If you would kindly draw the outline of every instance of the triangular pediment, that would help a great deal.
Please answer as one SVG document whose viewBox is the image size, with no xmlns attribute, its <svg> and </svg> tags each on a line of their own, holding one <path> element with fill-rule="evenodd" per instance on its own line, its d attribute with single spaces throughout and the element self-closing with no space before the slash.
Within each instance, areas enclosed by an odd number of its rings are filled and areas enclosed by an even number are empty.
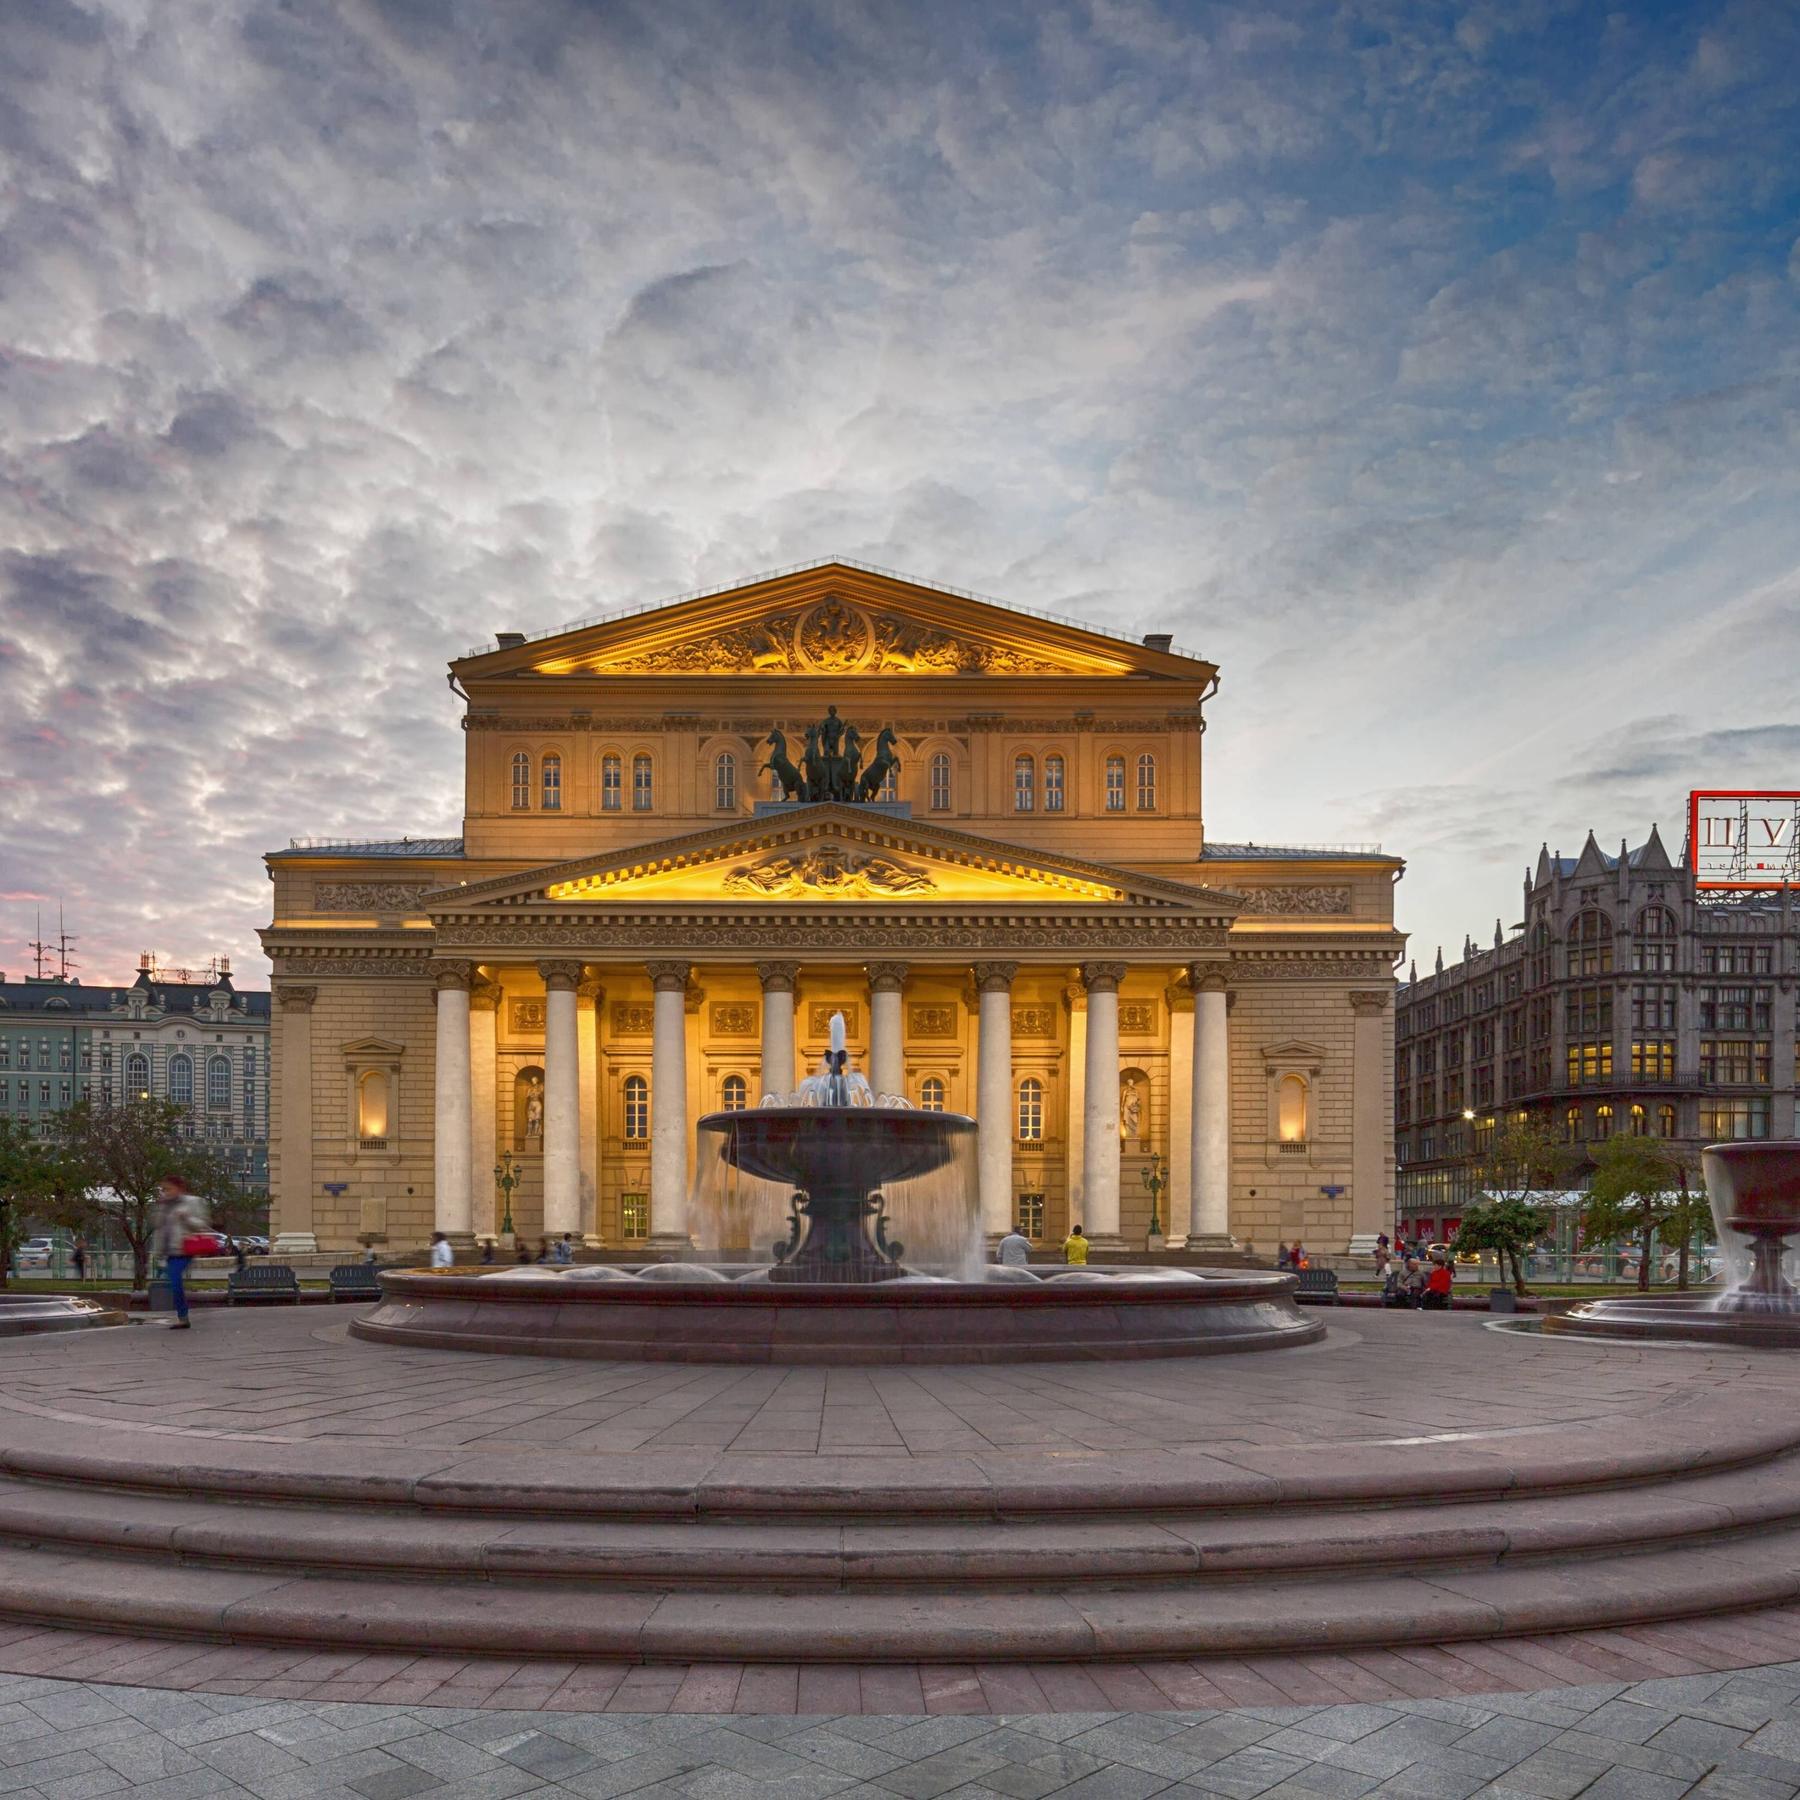
<svg viewBox="0 0 1800 1800">
<path fill-rule="evenodd" d="M 474 654 L 451 665 L 464 682 L 509 676 L 792 676 L 843 679 L 865 676 L 1142 676 L 1207 681 L 1213 665 L 1170 649 L 1166 639 L 1146 643 L 847 562 L 830 561 L 715 592 L 623 614 Z"/>
<path fill-rule="evenodd" d="M 577 906 L 777 908 L 1053 907 L 1159 909 L 1214 918 L 1225 927 L 1239 910 L 1236 900 L 1209 890 L 1014 845 L 853 805 L 827 803 L 796 808 L 628 850 L 580 859 L 479 883 L 438 890 L 424 899 L 429 912 L 498 916 L 528 909 Z"/>
</svg>

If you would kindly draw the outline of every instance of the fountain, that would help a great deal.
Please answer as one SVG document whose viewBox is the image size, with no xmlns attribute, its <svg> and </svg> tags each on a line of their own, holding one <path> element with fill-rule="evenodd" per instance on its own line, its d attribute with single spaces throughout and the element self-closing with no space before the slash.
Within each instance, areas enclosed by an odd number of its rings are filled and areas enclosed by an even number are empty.
<svg viewBox="0 0 1800 1800">
<path fill-rule="evenodd" d="M 901 1097 L 876 1093 L 850 1065 L 842 1015 L 834 1015 L 822 1068 L 790 1096 L 768 1096 L 757 1108 L 708 1114 L 698 1120 L 690 1231 L 704 1255 L 651 1264 L 382 1273 L 383 1301 L 349 1328 L 370 1341 L 546 1355 L 655 1360 L 847 1364 L 1008 1361 L 1172 1356 L 1299 1345 L 1324 1336 L 1325 1324 L 1297 1308 L 1295 1276 L 1262 1272 L 996 1266 L 982 1261 L 974 1118 L 916 1108 Z"/>
<path fill-rule="evenodd" d="M 1718 1143 L 1702 1151 L 1703 1172 L 1714 1222 L 1731 1278 L 1729 1287 L 1719 1295 L 1637 1295 L 1583 1302 L 1565 1313 L 1546 1317 L 1546 1329 L 1558 1333 L 1622 1336 L 1773 1347 L 1800 1347 L 1800 1293 L 1786 1275 L 1786 1239 L 1800 1231 L 1800 1139 Z"/>
</svg>

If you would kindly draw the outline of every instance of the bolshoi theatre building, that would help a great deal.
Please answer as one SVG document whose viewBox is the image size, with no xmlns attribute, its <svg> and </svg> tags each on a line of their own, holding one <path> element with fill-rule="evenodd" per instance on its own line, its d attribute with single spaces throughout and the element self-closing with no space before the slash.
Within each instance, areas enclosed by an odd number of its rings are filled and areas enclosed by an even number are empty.
<svg viewBox="0 0 1800 1800">
<path fill-rule="evenodd" d="M 982 1223 L 1053 1243 L 1078 1219 L 1099 1248 L 1143 1248 L 1153 1215 L 1172 1246 L 1365 1250 L 1391 1222 L 1395 858 L 1368 851 L 1210 842 L 1202 811 L 1206 706 L 1218 672 L 1157 634 L 1137 641 L 837 560 L 533 638 L 511 632 L 449 666 L 466 714 L 462 836 L 305 844 L 269 854 L 274 917 L 261 936 L 273 964 L 271 1183 L 274 1227 L 293 1247 L 418 1246 L 437 1228 L 466 1243 L 499 1230 L 506 1170 L 514 1228 L 652 1256 L 684 1246 L 696 1118 L 790 1092 L 821 1060 L 833 1011 L 877 1093 L 976 1117 Z"/>
</svg>

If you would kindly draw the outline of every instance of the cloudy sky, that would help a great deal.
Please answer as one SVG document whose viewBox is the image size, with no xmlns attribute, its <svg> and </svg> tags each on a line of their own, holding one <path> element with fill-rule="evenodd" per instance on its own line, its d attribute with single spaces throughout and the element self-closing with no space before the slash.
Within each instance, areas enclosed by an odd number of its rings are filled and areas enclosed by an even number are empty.
<svg viewBox="0 0 1800 1800">
<path fill-rule="evenodd" d="M 1421 958 L 1518 917 L 1518 876 L 1539 843 L 1672 832 L 1691 784 L 1800 786 L 1800 207 L 1800 14 L 1784 4 L 1222 4 L 471 0 L 0 0 L 0 968 L 23 970 L 37 900 L 64 899 L 89 979 L 121 979 L 142 947 L 185 961 L 228 950 L 253 975 L 268 892 L 258 856 L 295 835 L 455 830 L 462 745 L 443 662 L 480 640 L 835 552 L 1129 630 L 1167 629 L 1224 668 L 1207 741 L 1212 835 L 1381 843 L 1409 859 L 1400 912 Z"/>
</svg>

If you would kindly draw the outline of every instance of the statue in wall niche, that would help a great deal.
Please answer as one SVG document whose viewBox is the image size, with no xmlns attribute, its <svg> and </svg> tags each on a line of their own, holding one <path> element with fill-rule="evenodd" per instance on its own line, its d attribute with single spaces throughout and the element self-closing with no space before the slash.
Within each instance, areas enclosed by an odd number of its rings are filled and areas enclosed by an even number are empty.
<svg viewBox="0 0 1800 1800">
<path fill-rule="evenodd" d="M 1136 1140 L 1142 1136 L 1144 1094 L 1141 1081 L 1135 1076 L 1128 1075 L 1122 1079 L 1120 1093 L 1120 1134 L 1123 1139 Z"/>
<path fill-rule="evenodd" d="M 534 1074 L 528 1082 L 525 1103 L 525 1134 L 527 1138 L 541 1138 L 543 1134 L 544 1110 L 544 1089 L 542 1079 Z"/>
</svg>

